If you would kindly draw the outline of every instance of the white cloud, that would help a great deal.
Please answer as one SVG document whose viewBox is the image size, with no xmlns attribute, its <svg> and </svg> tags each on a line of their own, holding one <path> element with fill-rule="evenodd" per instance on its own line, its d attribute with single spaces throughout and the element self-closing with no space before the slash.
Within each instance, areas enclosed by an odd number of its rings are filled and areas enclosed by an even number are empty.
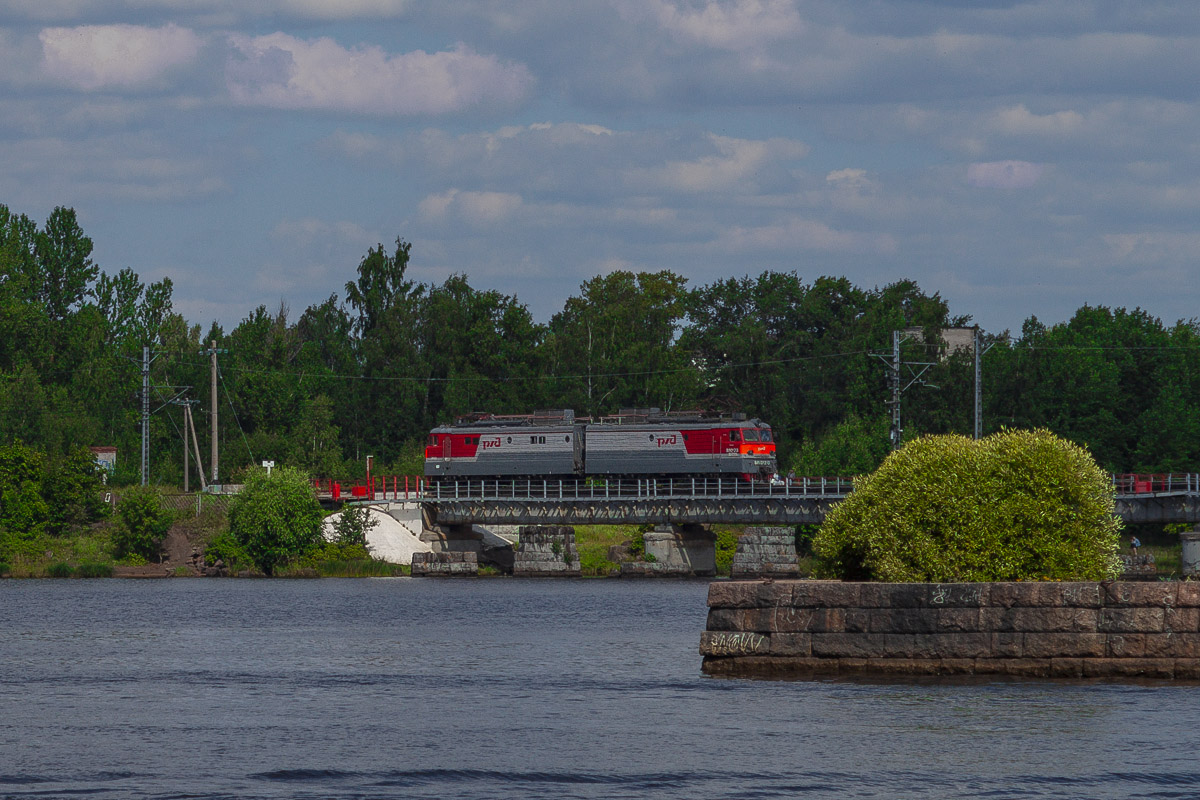
<svg viewBox="0 0 1200 800">
<path fill-rule="evenodd" d="M 1008 134 L 1026 134 L 1059 136 L 1069 134 L 1079 130 L 1085 121 L 1083 115 L 1073 110 L 1061 111 L 1044 115 L 1033 114 L 1022 104 L 996 111 L 994 120 L 997 131 Z"/>
<path fill-rule="evenodd" d="M 768 166 L 777 171 L 780 161 L 805 157 L 810 149 L 801 142 L 783 139 L 749 140 L 710 135 L 709 140 L 716 153 L 691 161 L 673 161 L 656 168 L 631 171 L 631 179 L 633 183 L 686 192 L 711 192 L 745 187 L 746 182 Z"/>
<path fill-rule="evenodd" d="M 1194 263 L 1196 253 L 1200 252 L 1200 234 L 1188 232 L 1148 232 L 1144 233 L 1129 233 L 1102 235 L 1102 240 L 1108 247 L 1112 255 L 1117 261 L 1139 264 L 1154 264 L 1162 262 L 1175 263 Z"/>
<path fill-rule="evenodd" d="M 709 0 L 698 7 L 657 0 L 644 7 L 663 29 L 682 39 L 696 42 L 714 48 L 736 51 L 749 50 L 770 42 L 793 37 L 803 31 L 803 22 L 793 3 L 788 0 Z M 646 0 L 635 0 L 639 4 Z"/>
<path fill-rule="evenodd" d="M 452 50 L 432 53 L 420 50 L 393 56 L 377 46 L 362 46 L 346 49 L 331 39 L 302 40 L 281 32 L 257 37 L 234 35 L 229 38 L 235 51 L 226 67 L 226 85 L 236 104 L 285 109 L 330 110 L 389 115 L 448 113 L 483 104 L 512 105 L 522 99 L 534 81 L 529 71 L 522 64 L 504 63 L 494 56 L 478 54 L 461 43 Z"/>
<path fill-rule="evenodd" d="M 445 192 L 428 196 L 421 201 L 418 208 L 421 218 L 428 222 L 441 222 L 452 216 L 468 225 L 489 225 L 506 220 L 522 208 L 523 201 L 520 195 L 512 193 L 481 191 L 461 191 L 457 189 L 451 189 Z"/>
<path fill-rule="evenodd" d="M 70 28 L 44 28 L 39 35 L 43 53 L 43 71 L 52 78 L 84 90 L 138 88 L 156 83 L 168 70 L 193 62 L 202 47 L 202 39 L 191 30 L 171 24 L 158 28 L 124 24 L 112 25 L 89 25 Z"/>
<path fill-rule="evenodd" d="M 894 253 L 898 246 L 890 234 L 866 233 L 838 230 L 824 222 L 805 219 L 794 219 L 780 224 L 754 227 L 736 226 L 722 233 L 719 239 L 719 245 L 733 252 L 768 250 L 809 250 L 858 253 L 889 254 Z"/>
<path fill-rule="evenodd" d="M 377 243 L 378 236 L 357 223 L 343 220 L 331 222 L 310 217 L 299 219 L 286 219 L 278 222 L 271 234 L 277 239 L 297 247 L 308 248 L 317 243 L 326 246 L 332 241 L 360 247 L 365 251 Z"/>
<path fill-rule="evenodd" d="M 984 162 L 973 163 L 968 166 L 967 175 L 968 183 L 976 187 L 1010 189 L 1029 188 L 1037 182 L 1045 170 L 1045 165 L 1022 161 L 1008 161 Z"/>
</svg>

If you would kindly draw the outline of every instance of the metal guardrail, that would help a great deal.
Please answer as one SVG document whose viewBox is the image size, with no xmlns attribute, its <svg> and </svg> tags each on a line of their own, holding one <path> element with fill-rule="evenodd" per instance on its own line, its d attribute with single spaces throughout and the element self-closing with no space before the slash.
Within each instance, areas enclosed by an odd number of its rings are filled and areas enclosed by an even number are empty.
<svg viewBox="0 0 1200 800">
<path fill-rule="evenodd" d="M 475 499 L 568 501 L 639 499 L 735 498 L 841 499 L 853 490 L 853 479 L 845 477 L 799 477 L 769 481 L 748 482 L 736 477 L 690 478 L 599 479 L 578 480 L 560 479 L 496 479 L 431 482 L 419 477 L 391 477 L 373 480 L 371 485 L 337 487 L 329 481 L 318 481 L 313 485 L 319 496 L 341 501 L 377 502 L 387 501 L 430 502 Z M 1117 498 L 1134 498 L 1156 495 L 1200 495 L 1200 473 L 1180 473 L 1138 474 L 1112 474 L 1112 484 Z"/>
<path fill-rule="evenodd" d="M 1149 494 L 1200 494 L 1200 473 L 1173 473 L 1141 474 L 1130 473 L 1112 475 L 1115 494 L 1119 496 L 1135 496 Z"/>
</svg>

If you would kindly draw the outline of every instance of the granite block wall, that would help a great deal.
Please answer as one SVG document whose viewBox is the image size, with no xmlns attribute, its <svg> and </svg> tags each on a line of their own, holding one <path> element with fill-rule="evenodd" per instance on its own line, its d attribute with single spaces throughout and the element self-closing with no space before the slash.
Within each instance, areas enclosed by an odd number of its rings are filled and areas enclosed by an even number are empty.
<svg viewBox="0 0 1200 800">
<path fill-rule="evenodd" d="M 779 580 L 714 582 L 710 585 L 708 622 L 700 643 L 704 672 L 719 675 L 773 676 L 833 674 L 973 674 L 1042 677 L 1139 677 L 1200 680 L 1200 583 L 1184 582 L 975 583 L 971 584 L 893 584 Z"/>
<path fill-rule="evenodd" d="M 576 545 L 574 528 L 567 526 L 520 526 L 518 533 L 518 544 L 514 554 L 513 575 L 520 577 L 581 577 L 581 566 Z"/>
<path fill-rule="evenodd" d="M 411 573 L 413 577 L 432 576 L 474 576 L 478 574 L 478 553 L 469 551 L 447 552 L 417 552 L 412 555 Z"/>
</svg>

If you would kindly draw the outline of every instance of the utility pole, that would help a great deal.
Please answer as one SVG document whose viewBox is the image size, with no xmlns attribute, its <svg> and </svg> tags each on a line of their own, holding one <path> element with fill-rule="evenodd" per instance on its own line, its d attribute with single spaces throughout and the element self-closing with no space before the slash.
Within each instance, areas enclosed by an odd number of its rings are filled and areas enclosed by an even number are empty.
<svg viewBox="0 0 1200 800">
<path fill-rule="evenodd" d="M 197 466 L 197 473 L 201 482 L 202 490 L 206 490 L 207 486 L 199 453 L 199 448 L 198 439 L 196 435 L 193 416 L 191 412 L 191 401 L 185 408 L 187 426 L 190 429 L 194 455 Z"/>
<path fill-rule="evenodd" d="M 975 369 L 974 386 L 974 439 L 979 440 L 982 436 L 982 386 L 981 381 L 982 373 L 981 360 L 983 355 L 995 345 L 994 341 L 985 347 L 982 346 L 982 338 L 980 329 L 977 324 L 974 328 L 974 365 Z"/>
<path fill-rule="evenodd" d="M 189 478 L 189 438 L 188 430 L 189 406 L 184 405 L 183 452 L 183 490 L 185 494 L 190 493 Z"/>
<path fill-rule="evenodd" d="M 215 339 L 210 343 L 211 361 L 211 447 L 211 482 L 215 484 L 218 480 L 218 409 L 217 386 L 217 352 Z"/>
<path fill-rule="evenodd" d="M 892 336 L 892 364 L 890 377 L 891 387 L 891 404 L 892 418 L 891 434 L 892 450 L 900 448 L 901 430 L 900 403 L 901 398 L 900 377 L 900 331 L 894 330 Z"/>
<path fill-rule="evenodd" d="M 891 427 L 890 436 L 892 450 L 900 449 L 902 432 L 900 411 L 901 397 L 904 391 L 916 384 L 925 384 L 921 377 L 930 367 L 934 366 L 934 362 L 903 361 L 901 357 L 900 346 L 905 339 L 901 339 L 901 330 L 893 330 L 891 353 L 872 353 L 871 355 L 881 359 L 888 368 L 888 376 L 891 397 L 887 403 L 891 413 Z M 903 384 L 902 368 L 907 367 L 911 377 L 907 384 Z"/>
<path fill-rule="evenodd" d="M 149 400 L 150 348 L 144 345 L 142 363 L 142 426 L 141 449 L 141 486 L 145 487 L 148 482 L 149 454 L 149 421 L 150 417 Z"/>
<path fill-rule="evenodd" d="M 228 349 L 217 349 L 216 340 L 212 340 L 208 349 L 200 351 L 201 355 L 211 355 L 211 483 L 216 484 L 218 480 L 218 409 L 217 386 L 218 377 L 217 354 L 228 354 Z"/>
</svg>

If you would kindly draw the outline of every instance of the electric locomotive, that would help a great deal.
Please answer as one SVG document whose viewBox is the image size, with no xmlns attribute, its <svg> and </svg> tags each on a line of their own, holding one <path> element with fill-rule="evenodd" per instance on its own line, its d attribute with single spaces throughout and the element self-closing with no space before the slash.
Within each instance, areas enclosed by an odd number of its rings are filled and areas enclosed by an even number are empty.
<svg viewBox="0 0 1200 800">
<path fill-rule="evenodd" d="M 472 415 L 431 430 L 426 448 L 425 475 L 432 480 L 485 478 L 692 477 L 738 476 L 747 481 L 770 480 L 777 470 L 774 439 L 769 424 L 740 414 L 723 417 L 696 412 L 663 413 L 660 409 L 630 409 L 597 420 L 577 419 L 572 410 L 541 411 L 522 416 Z"/>
</svg>

